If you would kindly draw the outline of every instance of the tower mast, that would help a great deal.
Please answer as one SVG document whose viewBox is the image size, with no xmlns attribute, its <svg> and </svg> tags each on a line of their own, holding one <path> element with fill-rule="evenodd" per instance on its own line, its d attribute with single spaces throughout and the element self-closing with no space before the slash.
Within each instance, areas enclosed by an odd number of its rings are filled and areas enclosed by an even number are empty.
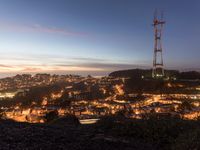
<svg viewBox="0 0 200 150">
<path fill-rule="evenodd" d="M 165 23 L 165 21 L 163 19 L 163 14 L 162 12 L 159 19 L 158 16 L 157 11 L 155 11 L 154 16 L 153 24 L 154 28 L 154 51 L 153 62 L 152 77 L 155 78 L 159 78 L 164 76 L 164 66 L 163 62 L 162 47 L 162 43 L 161 38 L 162 40 L 162 34 L 163 26 Z"/>
</svg>

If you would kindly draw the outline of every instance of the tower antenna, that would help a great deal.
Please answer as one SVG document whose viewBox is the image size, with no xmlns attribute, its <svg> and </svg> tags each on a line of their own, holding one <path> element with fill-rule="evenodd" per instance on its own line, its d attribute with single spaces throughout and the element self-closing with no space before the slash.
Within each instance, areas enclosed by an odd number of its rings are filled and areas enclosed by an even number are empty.
<svg viewBox="0 0 200 150">
<path fill-rule="evenodd" d="M 154 13 L 154 18 L 153 22 L 154 30 L 154 51 L 153 62 L 152 77 L 155 78 L 159 78 L 164 76 L 164 66 L 163 62 L 162 47 L 162 43 L 161 38 L 162 40 L 162 34 L 163 26 L 165 23 L 164 19 L 164 15 L 163 11 L 161 12 L 160 13 L 160 19 L 158 16 L 157 8 Z"/>
</svg>

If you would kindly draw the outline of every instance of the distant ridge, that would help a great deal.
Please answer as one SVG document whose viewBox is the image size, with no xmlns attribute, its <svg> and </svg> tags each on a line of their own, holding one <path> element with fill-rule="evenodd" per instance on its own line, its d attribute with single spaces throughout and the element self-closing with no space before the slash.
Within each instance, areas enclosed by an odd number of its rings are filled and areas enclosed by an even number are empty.
<svg viewBox="0 0 200 150">
<path fill-rule="evenodd" d="M 145 75 L 147 76 L 151 76 L 151 71 L 153 70 L 149 69 L 130 69 L 128 70 L 123 70 L 115 71 L 110 73 L 109 76 L 116 77 L 127 77 L 142 78 L 140 77 Z"/>
<path fill-rule="evenodd" d="M 151 69 L 131 69 L 127 70 L 123 70 L 115 71 L 110 73 L 109 76 L 116 77 L 124 77 L 137 78 L 141 78 L 142 76 L 147 77 L 151 77 L 152 71 Z M 176 77 L 178 79 L 192 80 L 196 80 L 196 79 L 200 80 L 200 72 L 196 71 L 187 71 L 181 72 L 177 70 L 165 70 L 165 75 L 169 77 Z"/>
</svg>

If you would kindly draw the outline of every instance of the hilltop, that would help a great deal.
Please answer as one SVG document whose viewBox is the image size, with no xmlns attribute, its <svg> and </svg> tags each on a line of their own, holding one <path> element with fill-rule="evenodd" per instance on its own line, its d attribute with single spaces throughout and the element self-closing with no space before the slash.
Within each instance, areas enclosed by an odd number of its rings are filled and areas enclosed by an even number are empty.
<svg viewBox="0 0 200 150">
<path fill-rule="evenodd" d="M 70 125 L 63 122 L 59 122 L 48 124 L 40 124 L 20 123 L 12 121 L 6 120 L 0 120 L 0 139 L 1 149 L 6 150 L 16 150 L 25 149 L 29 150 L 42 149 L 56 149 L 79 150 L 131 150 L 135 149 L 140 150 L 159 150 L 163 149 L 170 150 L 179 150 L 198 149 L 200 148 L 199 137 L 200 130 L 199 129 L 199 121 L 192 121 L 182 120 L 179 118 L 166 116 L 161 118 L 157 116 L 150 116 L 145 119 L 141 120 L 131 119 L 125 118 L 119 114 L 118 116 L 108 116 L 101 119 L 97 124 L 89 125 Z"/>
<path fill-rule="evenodd" d="M 115 71 L 110 73 L 109 76 L 116 77 L 124 77 L 137 78 L 141 78 L 142 76 L 147 78 L 151 78 L 152 70 L 150 69 L 132 69 L 128 70 L 123 70 Z M 168 77 L 174 78 L 182 80 L 199 80 L 200 78 L 200 72 L 194 71 L 181 72 L 177 70 L 165 70 L 165 75 Z"/>
</svg>

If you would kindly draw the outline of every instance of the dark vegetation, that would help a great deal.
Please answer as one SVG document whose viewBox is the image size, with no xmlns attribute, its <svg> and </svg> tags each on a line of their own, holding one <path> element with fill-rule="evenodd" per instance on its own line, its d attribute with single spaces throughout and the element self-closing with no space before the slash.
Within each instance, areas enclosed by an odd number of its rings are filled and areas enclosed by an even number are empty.
<svg viewBox="0 0 200 150">
<path fill-rule="evenodd" d="M 52 110 L 54 111 L 47 112 L 44 117 L 46 121 L 44 121 L 48 124 L 61 125 L 61 126 L 66 125 L 73 125 L 75 126 L 80 125 L 79 119 L 74 115 L 70 114 L 65 114 L 65 116 L 60 117 L 57 110 Z"/>
<path fill-rule="evenodd" d="M 115 137 L 122 138 L 122 137 L 130 142 L 130 145 L 134 146 L 138 149 L 164 149 L 168 150 L 172 149 L 183 150 L 187 150 L 192 149 L 190 150 L 200 149 L 200 139 L 199 132 L 200 122 L 199 120 L 195 121 L 183 120 L 177 116 L 171 116 L 167 114 L 163 115 L 159 114 L 149 114 L 141 120 L 135 120 L 130 119 L 120 116 L 121 117 L 111 116 L 102 118 L 97 125 L 99 128 L 103 128 L 104 132 L 108 135 L 111 135 Z M 190 139 L 187 139 L 189 135 Z"/>
<path fill-rule="evenodd" d="M 132 92 L 136 93 L 141 94 L 145 92 L 149 93 L 162 94 L 171 94 L 175 93 L 190 94 L 196 94 L 200 92 L 194 88 L 200 85 L 200 81 L 191 82 L 191 81 L 170 80 L 155 80 L 151 79 L 149 80 L 130 78 L 125 81 L 126 92 L 130 93 Z"/>
<path fill-rule="evenodd" d="M 193 88 L 200 85 L 200 73 L 198 72 L 193 71 L 189 72 L 181 72 L 174 70 L 165 70 L 165 75 L 167 76 L 163 79 L 165 80 L 159 79 L 152 79 L 151 76 L 152 70 L 132 69 L 134 70 L 127 70 L 117 71 L 110 73 L 110 76 L 115 77 L 123 77 L 128 78 L 125 82 L 126 92 L 130 93 L 133 92 L 141 94 L 145 92 L 149 93 L 162 94 L 171 94 L 176 93 L 195 94 L 199 92 Z"/>
<path fill-rule="evenodd" d="M 200 120 L 194 121 L 183 120 L 177 116 L 153 114 L 149 114 L 140 120 L 126 118 L 121 111 L 113 116 L 103 116 L 97 124 L 89 125 L 80 125 L 78 121 L 74 116 L 70 116 L 56 119 L 50 123 L 42 124 L 37 124 L 19 123 L 8 120 L 0 120 L 0 139 L 1 149 L 54 149 L 83 150 L 107 150 L 111 149 L 120 150 L 131 150 L 129 149 L 145 150 L 196 150 L 200 149 Z"/>
<path fill-rule="evenodd" d="M 47 123 L 51 122 L 58 119 L 59 117 L 58 111 L 56 110 L 52 111 L 51 111 L 45 114 L 44 118 L 45 118 Z"/>
<path fill-rule="evenodd" d="M 116 71 L 109 74 L 109 76 L 118 77 L 128 77 L 138 79 L 142 77 L 142 76 L 146 78 L 151 78 L 152 72 L 152 70 L 151 69 L 147 70 L 139 69 L 132 69 L 130 70 L 126 70 Z M 175 70 L 165 70 L 165 73 L 166 77 L 179 79 L 180 80 L 200 80 L 200 72 L 194 71 L 182 72 Z"/>
</svg>

